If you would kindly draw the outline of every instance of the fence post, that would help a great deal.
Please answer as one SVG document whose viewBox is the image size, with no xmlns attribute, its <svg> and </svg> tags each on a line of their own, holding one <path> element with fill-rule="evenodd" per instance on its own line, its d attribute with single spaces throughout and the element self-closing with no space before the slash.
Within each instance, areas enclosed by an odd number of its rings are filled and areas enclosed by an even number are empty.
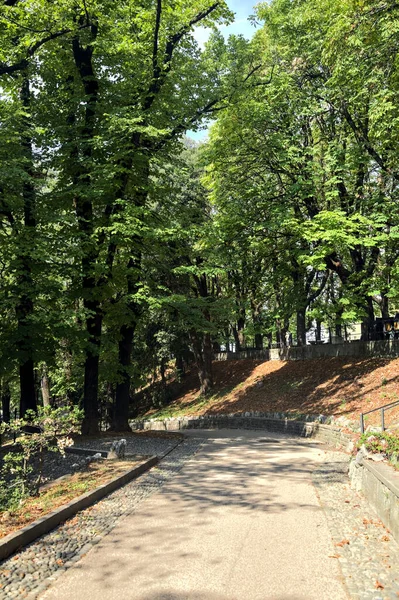
<svg viewBox="0 0 399 600">
<path fill-rule="evenodd" d="M 363 413 L 361 413 L 360 416 L 360 431 L 363 435 L 364 431 L 364 422 Z"/>
<path fill-rule="evenodd" d="M 383 432 L 385 430 L 384 413 L 384 408 L 382 408 L 381 411 L 381 431 Z"/>
</svg>

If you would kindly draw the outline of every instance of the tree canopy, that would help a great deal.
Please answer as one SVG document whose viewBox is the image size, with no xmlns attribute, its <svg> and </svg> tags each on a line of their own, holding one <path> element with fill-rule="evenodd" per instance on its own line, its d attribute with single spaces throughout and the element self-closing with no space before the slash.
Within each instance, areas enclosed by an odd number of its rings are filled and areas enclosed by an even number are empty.
<svg viewBox="0 0 399 600">
<path fill-rule="evenodd" d="M 375 318 L 396 312 L 398 292 L 398 79 L 399 5 L 392 1 L 275 0 L 256 6 L 257 30 L 251 42 L 238 35 L 225 40 L 217 28 L 233 18 L 225 2 L 149 0 L 112 3 L 98 0 L 48 2 L 44 0 L 4 0 L 0 7 L 0 368 L 3 417 L 8 418 L 10 401 L 19 407 L 21 417 L 41 403 L 80 403 L 84 411 L 84 433 L 96 433 L 103 414 L 115 431 L 127 430 L 138 390 L 154 381 L 154 403 L 167 401 L 165 381 L 173 369 L 180 378 L 191 361 L 197 365 L 202 393 L 212 390 L 212 355 L 222 347 L 239 349 L 289 343 L 305 344 L 309 328 L 326 325 L 341 339 L 346 325 L 360 320 L 363 340 L 375 332 Z M 208 142 L 198 145 L 185 136 L 187 131 L 202 128 L 212 119 Z M 198 46 L 193 33 L 199 24 L 213 30 L 205 49 Z"/>
</svg>

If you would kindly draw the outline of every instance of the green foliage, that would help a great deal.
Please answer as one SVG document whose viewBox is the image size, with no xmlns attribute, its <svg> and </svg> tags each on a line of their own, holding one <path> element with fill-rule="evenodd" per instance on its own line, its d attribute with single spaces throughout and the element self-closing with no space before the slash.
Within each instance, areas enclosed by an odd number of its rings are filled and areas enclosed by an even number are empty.
<svg viewBox="0 0 399 600">
<path fill-rule="evenodd" d="M 399 466 L 399 436 L 397 433 L 381 432 L 371 433 L 366 433 L 362 434 L 358 442 L 359 449 L 364 444 L 366 450 L 372 453 L 381 453 L 385 454 L 392 464 L 397 467 Z"/>
<path fill-rule="evenodd" d="M 14 434 L 18 437 L 10 452 L 6 453 L 3 459 L 0 504 L 0 510 L 11 508 L 28 495 L 36 495 L 42 482 L 44 461 L 47 452 L 58 452 L 65 455 L 65 448 L 73 444 L 72 435 L 79 433 L 83 414 L 77 407 L 62 407 L 54 409 L 50 407 L 40 407 L 38 412 L 28 411 L 25 418 L 16 419 L 8 423 L 2 423 L 0 427 L 0 434 Z"/>
</svg>

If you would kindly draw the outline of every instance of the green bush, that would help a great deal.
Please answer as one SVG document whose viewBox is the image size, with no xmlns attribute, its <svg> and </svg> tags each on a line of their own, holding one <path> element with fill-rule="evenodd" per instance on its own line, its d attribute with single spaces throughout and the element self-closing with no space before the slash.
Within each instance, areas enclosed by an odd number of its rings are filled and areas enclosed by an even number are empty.
<svg viewBox="0 0 399 600">
<path fill-rule="evenodd" d="M 3 458 L 3 466 L 0 473 L 0 510 L 11 510 L 29 495 L 37 495 L 42 481 L 44 464 L 46 452 L 59 452 L 65 455 L 65 448 L 73 444 L 71 434 L 79 433 L 83 414 L 77 407 L 62 407 L 54 409 L 50 407 L 39 407 L 37 413 L 29 410 L 23 419 L 16 419 L 8 423 L 3 423 L 0 427 L 0 433 L 16 434 L 17 439 L 11 450 Z M 35 467 L 32 466 L 35 460 Z"/>
<path fill-rule="evenodd" d="M 364 444 L 367 451 L 374 453 L 385 453 L 389 459 L 396 463 L 399 455 L 399 436 L 397 433 L 381 432 L 377 432 L 375 433 L 366 433 L 362 434 L 359 440 L 358 445 L 359 449 Z"/>
</svg>

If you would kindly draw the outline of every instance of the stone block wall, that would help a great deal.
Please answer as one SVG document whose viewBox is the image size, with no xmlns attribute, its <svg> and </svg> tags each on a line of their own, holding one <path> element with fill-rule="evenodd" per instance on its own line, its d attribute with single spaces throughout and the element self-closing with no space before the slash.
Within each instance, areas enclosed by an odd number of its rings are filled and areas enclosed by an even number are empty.
<svg viewBox="0 0 399 600">
<path fill-rule="evenodd" d="M 399 544 L 399 473 L 392 467 L 386 464 L 376 463 L 366 459 L 362 459 L 360 463 L 353 459 L 350 465 L 349 474 L 352 485 L 357 491 L 361 491 L 366 497 L 368 501 L 375 509 L 379 517 L 390 531 Z"/>
</svg>

